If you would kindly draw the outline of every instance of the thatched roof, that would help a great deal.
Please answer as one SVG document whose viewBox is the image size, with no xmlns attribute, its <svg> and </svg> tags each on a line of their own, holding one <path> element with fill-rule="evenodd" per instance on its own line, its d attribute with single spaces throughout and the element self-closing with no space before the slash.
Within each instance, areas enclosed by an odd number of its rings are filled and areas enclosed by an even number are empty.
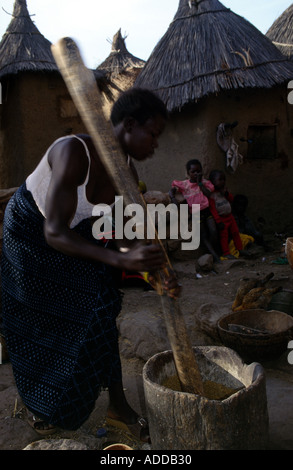
<svg viewBox="0 0 293 470">
<path fill-rule="evenodd" d="M 7 75 L 16 74 L 23 71 L 56 71 L 58 70 L 50 49 L 51 44 L 39 31 L 31 19 L 27 7 L 26 0 L 15 0 L 12 18 L 8 27 L 2 38 L 0 45 L 0 79 Z"/>
<path fill-rule="evenodd" d="M 208 95 L 217 93 L 224 90 L 255 87 L 262 88 L 269 88 L 293 78 L 293 66 L 271 42 L 268 38 L 250 23 L 227 8 L 217 0 L 180 0 L 178 10 L 166 33 L 155 47 L 144 68 L 135 82 L 135 86 L 147 87 L 157 92 L 166 104 L 169 111 L 180 109 L 185 105 L 198 100 Z"/>
<path fill-rule="evenodd" d="M 293 58 L 293 4 L 285 10 L 276 20 L 269 29 L 266 34 L 266 35 L 279 49 L 283 54 L 285 56 L 292 60 Z"/>
<path fill-rule="evenodd" d="M 125 40 L 122 36 L 120 28 L 119 31 L 114 35 L 112 43 L 112 47 L 110 55 L 97 67 L 96 71 L 104 71 L 114 76 L 119 74 L 127 70 L 134 68 L 142 68 L 146 62 L 136 57 L 129 52 L 126 47 Z"/>
<path fill-rule="evenodd" d="M 60 73 L 51 51 L 51 42 L 42 35 L 31 19 L 28 10 L 26 0 L 15 0 L 12 19 L 0 43 L 0 79 L 5 76 L 17 74 L 21 72 L 44 72 L 49 73 L 53 72 Z M 102 70 L 95 73 L 95 77 L 100 90 L 108 96 L 113 96 L 109 87 L 110 82 L 105 72 Z"/>
</svg>

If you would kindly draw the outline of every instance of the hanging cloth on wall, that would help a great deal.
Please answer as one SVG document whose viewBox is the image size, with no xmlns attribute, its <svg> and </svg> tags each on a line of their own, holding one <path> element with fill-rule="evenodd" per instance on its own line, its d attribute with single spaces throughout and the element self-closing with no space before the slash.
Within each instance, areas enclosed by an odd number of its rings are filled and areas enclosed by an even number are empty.
<svg viewBox="0 0 293 470">
<path fill-rule="evenodd" d="M 234 173 L 237 169 L 238 165 L 243 163 L 243 156 L 239 153 L 238 148 L 239 148 L 233 137 L 233 133 L 232 129 L 237 125 L 237 123 L 229 124 L 225 123 L 221 123 L 218 127 L 217 132 L 217 142 L 220 147 L 226 154 L 226 168 L 230 173 Z"/>
</svg>

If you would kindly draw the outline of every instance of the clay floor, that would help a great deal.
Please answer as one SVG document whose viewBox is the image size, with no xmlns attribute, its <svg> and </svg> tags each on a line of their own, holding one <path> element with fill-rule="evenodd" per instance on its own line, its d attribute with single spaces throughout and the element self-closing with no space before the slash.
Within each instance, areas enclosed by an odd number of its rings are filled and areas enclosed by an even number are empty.
<svg viewBox="0 0 293 470">
<path fill-rule="evenodd" d="M 189 324 L 193 318 L 196 326 L 192 329 L 192 341 L 194 345 L 204 345 L 221 344 L 213 334 L 209 334 L 207 327 L 202 324 L 203 305 L 223 307 L 222 314 L 231 307 L 240 281 L 244 277 L 260 277 L 272 271 L 274 275 L 273 281 L 275 285 L 279 283 L 285 289 L 293 289 L 293 272 L 288 265 L 273 264 L 284 253 L 283 244 L 279 239 L 274 241 L 272 250 L 267 253 L 259 253 L 250 259 L 243 259 L 235 261 L 226 260 L 215 270 L 201 273 L 201 277 L 196 278 L 196 265 L 193 259 L 173 257 L 173 265 L 183 286 L 180 302 Z M 20 450 L 33 443 L 35 449 L 39 449 L 39 442 L 48 442 L 57 448 L 63 438 L 75 443 L 76 448 L 101 450 L 107 443 L 122 442 L 129 445 L 134 449 L 151 450 L 151 446 L 137 442 L 123 432 L 113 428 L 107 428 L 104 421 L 108 400 L 107 391 L 102 393 L 89 420 L 76 432 L 61 431 L 43 439 L 27 424 L 25 410 L 15 386 L 10 362 L 0 365 L 0 450 Z M 121 332 L 121 340 L 120 344 L 123 369 L 125 393 L 131 405 L 144 415 L 145 409 L 142 375 L 142 370 L 147 358 L 157 351 L 166 350 L 166 344 L 158 336 L 151 339 L 145 329 L 145 319 L 149 314 L 150 324 L 147 331 L 152 330 L 151 318 L 158 305 L 157 293 L 133 287 L 124 289 L 124 305 L 118 322 Z M 269 420 L 269 435 L 268 450 L 293 450 L 293 365 L 287 360 L 290 352 L 288 348 L 280 357 L 262 363 L 266 374 L 266 384 Z M 106 440 L 98 438 L 97 433 L 100 428 L 106 428 L 107 434 Z M 134 333 L 128 328 L 122 328 L 127 319 L 135 323 Z M 215 318 L 211 313 L 210 324 L 212 329 Z M 138 345 L 140 333 L 141 341 Z"/>
</svg>

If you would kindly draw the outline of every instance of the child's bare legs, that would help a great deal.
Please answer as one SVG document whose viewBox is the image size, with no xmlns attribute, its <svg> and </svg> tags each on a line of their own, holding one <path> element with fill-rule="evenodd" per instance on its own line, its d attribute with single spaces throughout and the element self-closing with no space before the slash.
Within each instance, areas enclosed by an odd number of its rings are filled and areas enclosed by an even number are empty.
<svg viewBox="0 0 293 470">
<path fill-rule="evenodd" d="M 215 223 L 214 224 L 214 219 L 210 218 L 209 218 L 205 221 L 201 221 L 200 226 L 200 232 L 201 240 L 207 249 L 209 253 L 213 255 L 214 262 L 220 262 L 220 258 L 218 253 L 217 252 L 218 240 L 218 236 Z"/>
<path fill-rule="evenodd" d="M 209 236 L 209 241 L 212 247 L 215 254 L 214 256 L 214 260 L 215 262 L 219 262 L 220 261 L 220 257 L 221 249 L 218 231 L 216 223 L 213 217 L 211 216 L 212 217 L 208 217 L 206 223 Z"/>
</svg>

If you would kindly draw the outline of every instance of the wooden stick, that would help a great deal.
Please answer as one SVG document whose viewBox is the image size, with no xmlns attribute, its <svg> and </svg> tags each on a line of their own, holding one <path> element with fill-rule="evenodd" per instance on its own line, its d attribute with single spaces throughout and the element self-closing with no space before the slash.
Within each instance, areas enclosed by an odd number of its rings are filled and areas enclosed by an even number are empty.
<svg viewBox="0 0 293 470">
<path fill-rule="evenodd" d="M 114 134 L 111 123 L 104 117 L 101 98 L 93 72 L 86 68 L 80 55 L 78 47 L 71 38 L 62 38 L 56 44 L 51 46 L 53 55 L 79 113 L 92 139 L 96 149 L 117 191 L 123 198 L 124 204 L 136 203 L 145 206 L 145 202 L 131 171 L 127 164 L 125 156 Z M 178 301 L 161 294 L 162 303 L 168 335 L 171 346 L 178 375 L 183 391 L 191 393 L 203 394 L 203 388 L 196 358 L 191 346 L 184 320 L 179 307 Z M 166 261 L 171 269 L 171 264 L 165 251 Z M 162 278 L 166 275 L 163 271 Z"/>
</svg>

